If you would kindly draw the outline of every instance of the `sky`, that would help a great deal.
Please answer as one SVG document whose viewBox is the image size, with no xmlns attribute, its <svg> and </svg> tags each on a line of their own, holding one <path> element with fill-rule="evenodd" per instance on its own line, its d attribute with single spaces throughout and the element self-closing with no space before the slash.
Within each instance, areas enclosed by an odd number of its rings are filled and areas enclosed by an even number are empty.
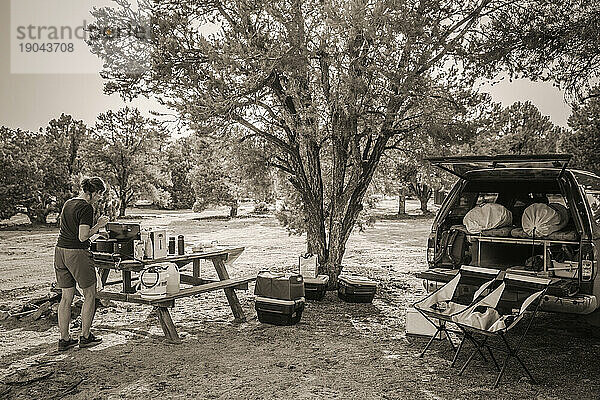
<svg viewBox="0 0 600 400">
<path fill-rule="evenodd" d="M 93 63 L 99 63 L 93 55 L 82 56 L 88 64 L 85 68 L 76 64 L 74 71 L 81 70 L 86 73 L 11 73 L 11 64 L 13 71 L 43 70 L 52 70 L 50 58 L 22 59 L 20 54 L 15 54 L 15 43 L 11 44 L 11 38 L 15 38 L 16 27 L 11 25 L 18 19 L 19 25 L 29 21 L 35 21 L 36 11 L 43 16 L 44 12 L 33 7 L 25 12 L 27 5 L 38 1 L 48 5 L 54 2 L 61 2 L 61 18 L 69 17 L 78 20 L 85 17 L 85 6 L 106 4 L 109 0 L 12 0 L 19 3 L 12 10 L 14 14 L 11 19 L 11 0 L 0 0 L 0 125 L 29 130 L 36 130 L 47 125 L 48 121 L 65 113 L 73 115 L 77 119 L 82 119 L 87 125 L 93 125 L 98 114 L 110 109 L 117 109 L 124 106 L 125 102 L 117 95 L 108 96 L 103 93 L 103 81 L 97 72 L 99 64 L 94 68 Z M 524 80 L 509 81 L 505 79 L 492 86 L 486 84 L 482 90 L 490 93 L 493 100 L 507 106 L 517 101 L 530 101 L 535 104 L 543 115 L 548 115 L 554 123 L 564 127 L 571 110 L 564 100 L 563 93 L 549 83 L 541 83 Z M 164 111 L 154 101 L 147 99 L 138 99 L 128 105 L 137 107 L 148 116 L 151 110 Z M 64 2 L 75 2 L 76 6 L 70 8 L 72 15 L 64 15 Z"/>
</svg>

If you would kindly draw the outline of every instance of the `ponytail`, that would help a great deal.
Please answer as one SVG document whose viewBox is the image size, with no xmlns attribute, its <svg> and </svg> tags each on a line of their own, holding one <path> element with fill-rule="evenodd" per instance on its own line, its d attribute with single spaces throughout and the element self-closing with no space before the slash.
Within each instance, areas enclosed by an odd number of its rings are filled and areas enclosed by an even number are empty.
<svg viewBox="0 0 600 400">
<path fill-rule="evenodd" d="M 106 187 L 105 183 L 100 177 L 96 177 L 88 178 L 87 177 L 81 180 L 81 187 L 84 192 L 90 194 L 90 195 L 98 192 L 101 193 L 105 191 Z"/>
</svg>

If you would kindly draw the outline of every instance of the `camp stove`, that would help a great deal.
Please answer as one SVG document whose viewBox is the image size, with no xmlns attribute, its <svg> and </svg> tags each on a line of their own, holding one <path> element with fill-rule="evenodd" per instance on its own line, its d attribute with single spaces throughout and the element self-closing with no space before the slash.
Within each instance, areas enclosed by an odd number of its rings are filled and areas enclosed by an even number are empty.
<svg viewBox="0 0 600 400">
<path fill-rule="evenodd" d="M 139 224 L 125 223 L 109 223 L 105 226 L 109 234 L 109 239 L 98 239 L 92 243 L 91 250 L 96 252 L 113 256 L 116 255 L 126 258 L 134 258 L 134 242 L 140 240 L 140 233 L 141 229 Z"/>
</svg>

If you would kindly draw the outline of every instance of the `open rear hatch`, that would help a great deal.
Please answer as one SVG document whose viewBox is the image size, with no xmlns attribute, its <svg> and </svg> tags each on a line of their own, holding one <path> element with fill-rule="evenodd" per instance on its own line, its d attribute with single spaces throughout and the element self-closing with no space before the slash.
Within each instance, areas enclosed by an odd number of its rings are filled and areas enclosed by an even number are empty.
<svg viewBox="0 0 600 400">
<path fill-rule="evenodd" d="M 510 155 L 488 156 L 437 157 L 427 159 L 431 164 L 447 171 L 461 178 L 465 179 L 467 174 L 472 171 L 506 168 L 534 168 L 555 169 L 557 177 L 562 175 L 572 156 L 567 154 L 545 154 L 541 155 Z"/>
</svg>

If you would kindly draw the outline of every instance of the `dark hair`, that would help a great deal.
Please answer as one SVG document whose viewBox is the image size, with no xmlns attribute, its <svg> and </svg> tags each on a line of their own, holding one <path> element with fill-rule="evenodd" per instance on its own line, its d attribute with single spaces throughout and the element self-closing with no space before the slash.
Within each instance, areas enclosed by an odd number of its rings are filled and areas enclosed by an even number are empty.
<svg viewBox="0 0 600 400">
<path fill-rule="evenodd" d="M 93 177 L 91 178 L 86 178 L 82 179 L 81 184 L 82 190 L 86 193 L 92 194 L 97 192 L 101 193 L 105 191 L 106 186 L 103 180 L 99 177 Z"/>
</svg>

